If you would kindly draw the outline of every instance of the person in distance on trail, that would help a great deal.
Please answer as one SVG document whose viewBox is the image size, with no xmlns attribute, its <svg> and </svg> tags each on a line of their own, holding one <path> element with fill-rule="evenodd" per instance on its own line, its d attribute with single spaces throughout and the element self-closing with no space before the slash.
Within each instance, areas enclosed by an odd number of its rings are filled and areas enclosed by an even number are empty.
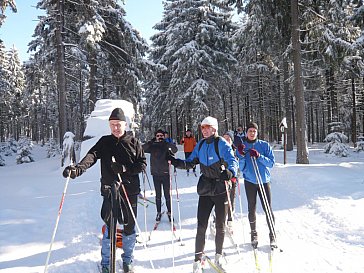
<svg viewBox="0 0 364 273">
<path fill-rule="evenodd" d="M 164 141 L 170 143 L 176 144 L 172 137 L 170 137 L 168 132 L 166 130 L 164 133 Z"/>
<path fill-rule="evenodd" d="M 230 194 L 231 206 L 231 210 L 228 208 L 227 215 L 227 224 L 228 228 L 231 233 L 233 232 L 233 216 L 230 211 L 234 212 L 235 208 L 236 184 L 237 185 L 236 183 L 238 183 L 237 177 L 234 177 L 230 180 L 232 181 L 231 185 Z M 235 145 L 233 144 L 234 136 L 234 132 L 232 131 L 228 131 L 223 134 L 223 138 L 231 145 L 234 152 L 235 157 L 238 158 L 238 156 L 236 154 L 237 151 Z"/>
<path fill-rule="evenodd" d="M 270 231 L 269 236 L 271 245 L 276 246 L 275 240 L 276 236 L 274 228 L 274 217 L 271 205 L 271 187 L 270 180 L 271 178 L 270 171 L 275 162 L 273 151 L 268 142 L 258 139 L 258 125 L 255 123 L 251 123 L 247 125 L 246 140 L 238 146 L 239 162 L 239 166 L 244 178 L 244 182 L 248 205 L 248 218 L 250 223 L 251 235 L 251 240 L 253 247 L 256 247 L 258 243 L 258 236 L 256 228 L 256 204 L 257 194 L 258 194 L 263 208 L 265 212 L 268 226 Z M 262 181 L 262 187 L 266 196 L 268 204 L 267 205 L 267 209 L 264 204 L 262 192 L 260 190 L 253 163 L 251 158 L 255 158 Z M 270 221 L 269 212 L 272 217 L 273 222 L 271 223 Z"/>
<path fill-rule="evenodd" d="M 243 129 L 243 126 L 241 125 L 239 125 L 236 130 L 234 137 L 233 142 L 235 146 L 236 147 L 237 147 L 245 141 L 246 134 L 245 133 Z"/>
<path fill-rule="evenodd" d="M 209 116 L 204 119 L 201 123 L 201 127 L 203 138 L 194 148 L 191 155 L 186 160 L 177 159 L 171 154 L 167 157 L 176 168 L 185 169 L 193 168 L 196 164 L 200 164 L 201 175 L 197 187 L 197 192 L 199 196 L 197 214 L 197 229 L 195 245 L 195 259 L 193 265 L 193 273 L 202 273 L 201 263 L 205 244 L 205 235 L 208 224 L 208 220 L 213 207 L 215 207 L 216 221 L 216 226 L 215 247 L 216 245 L 215 263 L 219 268 L 223 268 L 223 260 L 222 253 L 225 231 L 226 209 L 227 194 L 225 185 L 225 181 L 228 181 L 236 175 L 238 170 L 238 163 L 233 153 L 232 147 L 224 140 L 218 136 L 218 124 L 217 119 Z"/>
<path fill-rule="evenodd" d="M 165 136 L 164 131 L 158 129 L 155 134 L 155 138 L 149 141 L 142 146 L 145 153 L 150 153 L 150 165 L 151 173 L 153 177 L 154 186 L 156 193 L 156 205 L 157 211 L 156 222 L 160 221 L 162 215 L 161 210 L 161 206 L 162 186 L 166 202 L 167 210 L 168 210 L 167 214 L 170 222 L 171 220 L 171 207 L 170 184 L 170 173 L 168 161 L 166 159 L 170 149 L 171 153 L 176 153 L 178 150 L 175 144 L 163 141 Z"/>
<path fill-rule="evenodd" d="M 189 129 L 187 129 L 185 133 L 185 135 L 182 139 L 180 143 L 183 144 L 184 149 L 185 159 L 187 159 L 191 154 L 193 150 L 197 143 L 195 138 L 192 134 L 192 131 Z M 197 177 L 196 171 L 196 167 L 193 168 L 193 172 Z M 187 177 L 189 174 L 189 170 L 187 170 Z"/>
<path fill-rule="evenodd" d="M 126 119 L 122 108 L 115 108 L 111 113 L 109 120 L 109 124 L 112 134 L 103 136 L 97 142 L 88 152 L 82 160 L 75 166 L 69 166 L 64 169 L 63 174 L 64 178 L 69 176 L 73 179 L 79 176 L 96 163 L 100 158 L 101 174 L 101 194 L 104 198 L 101 213 L 103 219 L 108 227 L 110 226 L 110 217 L 111 203 L 109 197 L 111 185 L 116 181 L 119 181 L 118 174 L 120 175 L 124 185 L 134 213 L 137 217 L 137 204 L 140 187 L 139 173 L 146 169 L 146 159 L 144 152 L 138 139 L 125 131 L 126 125 Z M 133 256 L 136 240 L 135 223 L 128 205 L 124 205 L 128 216 L 128 224 L 123 226 L 122 243 L 123 252 L 122 256 L 124 272 L 134 273 L 133 266 Z M 110 248 L 109 229 L 106 228 L 102 239 L 101 258 L 102 273 L 109 273 Z M 127 200 L 120 185 L 119 191 L 122 199 Z M 113 156 L 116 160 L 116 162 L 111 161 Z"/>
</svg>

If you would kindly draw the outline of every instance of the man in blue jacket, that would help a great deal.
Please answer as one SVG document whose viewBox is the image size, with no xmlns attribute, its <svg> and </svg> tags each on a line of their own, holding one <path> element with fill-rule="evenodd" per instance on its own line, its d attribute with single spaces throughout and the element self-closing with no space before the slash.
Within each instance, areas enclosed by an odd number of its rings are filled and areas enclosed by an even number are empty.
<svg viewBox="0 0 364 273">
<path fill-rule="evenodd" d="M 275 240 L 274 217 L 271 207 L 271 201 L 270 170 L 273 166 L 275 162 L 275 158 L 271 147 L 268 142 L 258 139 L 258 125 L 255 123 L 251 123 L 247 126 L 245 142 L 238 146 L 239 166 L 244 178 L 244 182 L 248 205 L 248 218 L 250 223 L 251 233 L 251 242 L 253 247 L 257 247 L 258 241 L 258 237 L 256 229 L 256 204 L 257 194 L 258 194 L 263 208 L 265 212 L 268 226 L 270 231 L 269 235 L 271 246 L 276 246 Z M 256 173 L 253 163 L 254 158 L 258 167 L 258 172 Z M 256 174 L 260 174 L 262 185 L 259 185 L 259 181 Z M 267 203 L 263 198 L 265 194 Z"/>
<path fill-rule="evenodd" d="M 205 235 L 208 224 L 208 219 L 213 208 L 215 207 L 216 223 L 216 230 L 215 243 L 216 251 L 214 263 L 217 267 L 223 268 L 222 250 L 223 246 L 225 231 L 225 227 L 227 194 L 225 185 L 225 181 L 228 181 L 237 175 L 238 167 L 238 163 L 234 155 L 231 145 L 227 143 L 224 139 L 219 137 L 217 133 L 218 129 L 218 123 L 216 118 L 210 117 L 206 117 L 201 124 L 203 139 L 198 142 L 191 154 L 186 160 L 176 159 L 172 154 L 168 158 L 176 168 L 185 169 L 192 169 L 196 164 L 200 164 L 201 175 L 197 187 L 197 192 L 199 196 L 197 215 L 197 231 L 195 245 L 195 260 L 193 266 L 193 273 L 202 273 L 201 262 L 205 244 Z"/>
</svg>

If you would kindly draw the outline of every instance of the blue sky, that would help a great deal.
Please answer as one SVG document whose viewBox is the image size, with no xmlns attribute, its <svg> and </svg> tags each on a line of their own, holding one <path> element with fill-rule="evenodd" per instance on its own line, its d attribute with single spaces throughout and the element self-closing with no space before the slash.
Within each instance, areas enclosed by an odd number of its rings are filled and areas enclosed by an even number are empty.
<svg viewBox="0 0 364 273">
<path fill-rule="evenodd" d="M 13 13 L 7 8 L 6 13 L 7 18 L 0 29 L 0 39 L 4 41 L 5 46 L 7 50 L 13 46 L 18 50 L 20 59 L 24 61 L 28 59 L 29 55 L 27 52 L 28 44 L 32 39 L 35 27 L 37 23 L 37 16 L 42 13 L 35 8 L 38 0 L 16 0 L 18 11 L 17 13 Z M 124 7 L 127 13 L 127 19 L 141 34 L 147 41 L 154 32 L 153 26 L 162 19 L 162 15 L 163 9 L 162 0 L 125 0 L 126 5 Z"/>
</svg>

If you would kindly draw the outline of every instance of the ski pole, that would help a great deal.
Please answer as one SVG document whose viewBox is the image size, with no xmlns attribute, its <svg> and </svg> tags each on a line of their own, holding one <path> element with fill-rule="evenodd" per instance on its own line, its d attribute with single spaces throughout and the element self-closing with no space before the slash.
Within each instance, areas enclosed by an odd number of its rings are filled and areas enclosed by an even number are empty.
<svg viewBox="0 0 364 273">
<path fill-rule="evenodd" d="M 60 203 L 58 211 L 58 216 L 57 216 L 55 225 L 48 253 L 46 260 L 45 268 L 44 269 L 44 273 L 46 273 L 50 257 L 51 251 L 52 251 L 52 247 L 55 237 L 58 227 L 58 225 L 63 206 L 66 193 L 67 189 L 70 179 L 71 172 L 69 172 L 69 174 L 66 180 L 65 186 L 63 192 Z M 72 165 L 72 162 L 71 163 Z"/>
<path fill-rule="evenodd" d="M 143 172 L 143 189 L 144 199 L 143 197 L 144 203 L 144 218 L 145 232 L 148 242 L 150 239 L 149 235 L 148 237 L 147 219 L 147 212 L 146 195 L 146 185 L 145 180 L 146 180 L 145 176 L 146 178 L 146 174 L 147 173 Z"/>
<path fill-rule="evenodd" d="M 245 239 L 245 231 L 244 224 L 243 209 L 242 204 L 241 191 L 239 179 L 237 180 L 238 186 L 239 202 L 240 212 L 242 219 L 241 219 L 243 231 L 243 242 L 245 245 L 246 240 Z"/>
<path fill-rule="evenodd" d="M 131 212 L 135 225 L 139 233 L 142 234 L 141 230 L 139 226 L 134 212 L 130 201 L 124 185 L 121 178 L 121 176 L 118 172 L 118 178 L 124 194 L 125 196 L 126 197 L 130 212 Z M 155 269 L 152 261 L 151 259 L 149 260 L 151 265 L 152 269 Z M 147 246 L 145 241 L 143 239 L 143 245 L 146 250 L 147 248 Z M 115 158 L 116 157 L 112 156 L 112 161 L 115 162 L 116 162 Z"/>
<path fill-rule="evenodd" d="M 114 213 L 117 214 L 115 206 L 116 206 L 117 200 L 117 195 L 119 190 L 120 184 L 120 182 L 114 182 L 114 183 L 111 188 L 111 210 L 110 219 L 111 217 L 109 234 L 110 236 L 110 271 L 111 273 L 115 273 L 116 269 L 116 241 L 117 223 L 117 219 L 114 215 Z"/>
<path fill-rule="evenodd" d="M 176 189 L 177 206 L 178 210 L 178 217 L 180 232 L 180 238 L 179 236 L 180 245 L 182 246 L 185 244 L 182 241 L 182 226 L 181 221 L 180 204 L 179 195 L 178 191 L 177 178 L 177 174 L 176 169 L 174 169 L 174 173 Z"/>
<path fill-rule="evenodd" d="M 145 175 L 146 176 L 150 191 L 151 191 L 152 194 L 153 192 L 149 178 L 146 173 L 146 170 L 143 170 L 143 172 Z"/>
<path fill-rule="evenodd" d="M 170 200 L 171 218 L 171 230 L 172 234 L 171 238 L 172 248 L 172 259 L 173 273 L 175 268 L 175 263 L 174 246 L 174 222 L 173 211 L 173 207 L 172 202 L 173 204 L 172 186 L 172 181 L 171 166 L 171 162 L 169 159 L 168 164 L 169 164 L 169 168 L 170 186 Z"/>
<path fill-rule="evenodd" d="M 277 241 L 274 227 L 274 223 L 272 214 L 271 210 L 264 187 L 260 173 L 258 167 L 256 160 L 254 157 L 250 157 L 252 162 L 254 171 L 256 176 L 260 192 L 261 192 L 263 201 L 264 208 L 265 208 L 268 220 L 269 227 L 273 234 L 275 241 Z"/>
<path fill-rule="evenodd" d="M 226 193 L 227 194 L 228 206 L 229 209 L 231 214 L 232 220 L 234 220 L 234 216 L 233 214 L 231 201 L 229 188 L 228 181 L 224 181 L 225 185 Z M 240 251 L 238 246 L 239 245 L 234 242 L 236 244 L 236 248 L 238 253 L 238 255 L 240 255 Z M 223 164 L 221 167 L 222 170 L 225 170 L 225 166 Z M 229 235 L 232 236 L 232 234 Z"/>
</svg>

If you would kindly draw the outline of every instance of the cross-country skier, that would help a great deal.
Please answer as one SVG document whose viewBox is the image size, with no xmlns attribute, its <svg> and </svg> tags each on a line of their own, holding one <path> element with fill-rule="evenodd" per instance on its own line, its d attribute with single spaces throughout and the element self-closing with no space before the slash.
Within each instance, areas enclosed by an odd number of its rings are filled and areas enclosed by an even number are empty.
<svg viewBox="0 0 364 273">
<path fill-rule="evenodd" d="M 251 123 L 247 125 L 246 139 L 242 144 L 238 146 L 239 156 L 239 166 L 244 178 L 244 182 L 248 205 L 248 218 L 250 223 L 251 235 L 251 241 L 253 246 L 256 247 L 258 243 L 258 235 L 256 229 L 256 199 L 258 194 L 263 208 L 265 212 L 268 225 L 270 231 L 269 236 L 271 245 L 275 245 L 274 216 L 271 207 L 271 185 L 270 180 L 271 178 L 270 171 L 276 161 L 271 147 L 268 142 L 258 139 L 258 125 L 255 123 Z M 262 194 L 259 187 L 251 156 L 255 158 L 262 181 L 265 194 L 267 198 L 267 205 L 272 217 L 273 222 L 270 224 L 268 213 L 265 208 Z"/>
<path fill-rule="evenodd" d="M 160 222 L 162 214 L 161 211 L 161 206 L 162 186 L 163 188 L 164 195 L 166 202 L 167 210 L 168 210 L 167 214 L 171 222 L 171 208 L 170 185 L 170 177 L 168 161 L 166 159 L 167 154 L 169 153 L 169 149 L 175 154 L 178 150 L 175 144 L 171 143 L 165 141 L 164 137 L 165 137 L 164 131 L 159 129 L 155 134 L 155 138 L 149 141 L 142 146 L 145 153 L 150 153 L 150 167 L 153 178 L 154 187 L 156 192 L 156 205 L 157 211 L 156 222 Z"/>
<path fill-rule="evenodd" d="M 237 147 L 242 144 L 245 140 L 245 138 L 246 136 L 242 125 L 239 125 L 236 130 L 233 140 L 233 142 L 235 146 L 236 147 Z"/>
<path fill-rule="evenodd" d="M 226 208 L 227 196 L 225 182 L 236 176 L 238 169 L 238 163 L 233 153 L 232 147 L 225 141 L 218 136 L 218 123 L 216 118 L 210 117 L 206 117 L 201 123 L 201 127 L 203 138 L 194 148 L 191 155 L 186 160 L 176 159 L 172 154 L 167 157 L 176 168 L 185 169 L 192 169 L 196 164 L 200 164 L 201 175 L 197 187 L 197 192 L 199 196 L 197 215 L 197 231 L 195 245 L 195 259 L 193 265 L 193 273 L 202 273 L 201 263 L 205 244 L 205 235 L 208 224 L 208 220 L 213 207 L 215 207 L 216 221 L 216 232 L 215 241 L 216 251 L 214 263 L 221 268 L 223 267 L 223 260 L 222 253 L 225 231 Z"/>
<path fill-rule="evenodd" d="M 230 180 L 232 180 L 230 192 L 231 208 L 231 209 L 232 210 L 228 209 L 227 216 L 227 225 L 230 232 L 231 234 L 233 231 L 233 215 L 231 215 L 231 210 L 233 213 L 235 209 L 235 202 L 236 190 L 236 186 L 238 182 L 236 177 L 234 177 Z M 238 157 L 236 154 L 237 151 L 235 145 L 233 144 L 234 136 L 234 132 L 232 131 L 228 131 L 223 134 L 224 139 L 231 145 L 235 156 Z"/>
<path fill-rule="evenodd" d="M 137 206 L 138 196 L 140 189 L 139 173 L 145 170 L 146 166 L 146 159 L 142 148 L 138 139 L 125 131 L 126 125 L 126 119 L 122 108 L 115 108 L 112 112 L 109 118 L 109 124 L 111 131 L 111 135 L 102 136 L 95 145 L 91 148 L 83 159 L 75 166 L 69 166 L 64 169 L 63 174 L 64 178 L 69 176 L 73 179 L 79 176 L 89 168 L 95 164 L 99 158 L 101 162 L 101 194 L 104 198 L 101 212 L 104 220 L 109 227 L 109 220 L 105 219 L 110 211 L 109 189 L 113 182 L 118 180 L 118 174 L 120 174 L 133 210 L 136 217 L 137 213 Z M 122 256 L 124 272 L 134 272 L 133 267 L 133 256 L 136 240 L 135 223 L 128 206 L 126 206 L 128 213 L 128 224 L 123 226 L 122 243 L 123 252 Z M 107 227 L 103 235 L 101 253 L 101 264 L 103 273 L 109 273 L 110 246 L 109 231 Z M 121 186 L 119 189 L 122 197 L 126 199 Z M 112 162 L 112 157 L 116 158 L 116 162 Z"/>
<path fill-rule="evenodd" d="M 195 138 L 192 134 L 192 131 L 189 129 L 187 129 L 185 133 L 185 135 L 182 139 L 180 143 L 183 144 L 184 149 L 185 159 L 187 159 L 191 154 L 193 150 L 197 143 Z M 193 173 L 195 174 L 196 177 L 196 167 L 194 167 L 193 169 Z M 187 177 L 189 174 L 189 170 L 187 170 Z"/>
</svg>

